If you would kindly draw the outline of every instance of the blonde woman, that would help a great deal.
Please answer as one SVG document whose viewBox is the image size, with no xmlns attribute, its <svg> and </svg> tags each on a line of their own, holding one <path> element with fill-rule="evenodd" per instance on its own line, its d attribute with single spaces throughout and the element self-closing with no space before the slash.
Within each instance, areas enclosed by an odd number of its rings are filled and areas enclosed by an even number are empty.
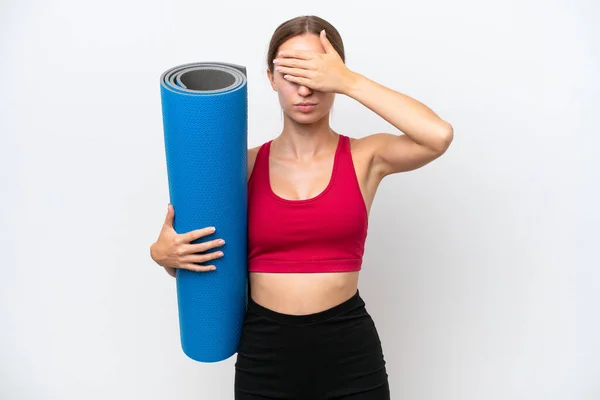
<svg viewBox="0 0 600 400">
<path fill-rule="evenodd" d="M 273 90 L 277 93 L 284 115 L 283 129 L 277 137 L 248 151 L 248 236 L 249 302 L 235 365 L 235 398 L 239 400 L 262 399 L 327 399 L 382 400 L 391 398 L 382 347 L 375 325 L 358 290 L 358 285 L 371 206 L 379 184 L 385 176 L 421 168 L 446 152 L 453 138 L 452 126 L 419 101 L 381 85 L 345 66 L 344 46 L 339 33 L 330 23 L 316 16 L 301 16 L 282 23 L 274 32 L 268 51 L 266 72 Z M 152 246 L 153 259 L 175 277 L 176 267 L 208 272 L 213 269 L 210 260 L 221 256 L 219 252 L 198 254 L 199 245 L 204 251 L 222 246 L 217 239 L 191 247 L 188 242 L 212 233 L 201 229 L 195 236 L 177 235 L 172 228 L 174 210 L 170 206 L 165 225 L 158 239 Z M 329 124 L 330 113 L 336 94 L 343 94 L 356 100 L 396 127 L 403 134 L 377 133 L 354 139 L 334 131 Z M 173 240 L 177 236 L 188 240 Z"/>
</svg>

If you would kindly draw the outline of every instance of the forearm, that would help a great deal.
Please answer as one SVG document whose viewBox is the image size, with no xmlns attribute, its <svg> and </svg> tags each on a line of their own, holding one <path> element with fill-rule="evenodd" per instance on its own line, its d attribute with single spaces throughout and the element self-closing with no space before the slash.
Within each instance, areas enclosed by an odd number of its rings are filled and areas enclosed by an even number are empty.
<svg viewBox="0 0 600 400">
<path fill-rule="evenodd" d="M 171 267 L 163 267 L 169 275 L 175 278 L 176 276 L 176 269 Z"/>
<path fill-rule="evenodd" d="M 342 93 L 356 100 L 377 114 L 419 144 L 434 149 L 443 148 L 448 141 L 452 139 L 453 131 L 451 125 L 442 119 L 428 107 L 422 103 L 408 96 L 377 83 L 360 74 L 351 72 Z"/>
</svg>

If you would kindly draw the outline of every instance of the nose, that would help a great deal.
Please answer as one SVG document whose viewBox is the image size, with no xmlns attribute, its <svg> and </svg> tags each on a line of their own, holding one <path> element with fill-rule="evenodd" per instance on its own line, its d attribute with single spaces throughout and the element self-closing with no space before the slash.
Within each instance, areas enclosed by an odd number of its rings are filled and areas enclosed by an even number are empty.
<svg viewBox="0 0 600 400">
<path fill-rule="evenodd" d="M 298 94 L 303 97 L 305 97 L 311 94 L 312 93 L 312 89 L 302 85 L 299 85 L 298 88 Z"/>
</svg>

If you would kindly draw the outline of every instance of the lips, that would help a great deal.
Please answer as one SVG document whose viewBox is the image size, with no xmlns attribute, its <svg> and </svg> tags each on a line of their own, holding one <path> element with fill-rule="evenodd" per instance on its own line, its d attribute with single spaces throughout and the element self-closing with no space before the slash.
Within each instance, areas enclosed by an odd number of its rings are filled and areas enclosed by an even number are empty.
<svg viewBox="0 0 600 400">
<path fill-rule="evenodd" d="M 301 103 L 295 104 L 295 108 L 299 111 L 305 113 L 306 113 L 310 112 L 316 108 L 316 104 L 314 103 L 308 103 L 305 102 Z"/>
</svg>

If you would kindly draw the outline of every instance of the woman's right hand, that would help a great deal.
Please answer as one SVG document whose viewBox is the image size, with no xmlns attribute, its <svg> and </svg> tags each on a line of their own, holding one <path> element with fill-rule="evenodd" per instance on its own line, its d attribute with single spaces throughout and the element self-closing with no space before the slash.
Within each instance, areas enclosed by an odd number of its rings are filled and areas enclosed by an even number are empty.
<svg viewBox="0 0 600 400">
<path fill-rule="evenodd" d="M 164 267 L 170 275 L 175 276 L 175 269 L 180 268 L 200 272 L 205 272 L 215 270 L 215 266 L 208 263 L 212 260 L 222 257 L 223 253 L 219 251 L 204 253 L 208 250 L 224 245 L 224 241 L 218 238 L 213 240 L 195 244 L 191 244 L 191 242 L 214 233 L 214 228 L 208 227 L 180 234 L 173 229 L 174 211 L 173 205 L 169 204 L 167 215 L 159 236 L 156 242 L 152 244 L 150 250 L 152 259 L 159 265 Z M 197 265 L 197 263 L 202 263 L 205 265 Z"/>
</svg>

